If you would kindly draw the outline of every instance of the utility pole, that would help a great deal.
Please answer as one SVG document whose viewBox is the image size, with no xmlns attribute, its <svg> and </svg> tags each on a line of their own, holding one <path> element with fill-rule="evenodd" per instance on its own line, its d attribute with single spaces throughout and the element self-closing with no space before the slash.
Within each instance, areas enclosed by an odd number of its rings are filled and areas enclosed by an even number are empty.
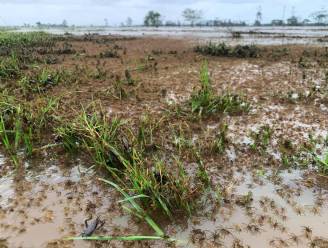
<svg viewBox="0 0 328 248">
<path fill-rule="evenodd" d="M 255 26 L 260 26 L 262 22 L 262 7 L 260 6 L 259 5 L 258 10 L 256 14 L 256 17 Z"/>
</svg>

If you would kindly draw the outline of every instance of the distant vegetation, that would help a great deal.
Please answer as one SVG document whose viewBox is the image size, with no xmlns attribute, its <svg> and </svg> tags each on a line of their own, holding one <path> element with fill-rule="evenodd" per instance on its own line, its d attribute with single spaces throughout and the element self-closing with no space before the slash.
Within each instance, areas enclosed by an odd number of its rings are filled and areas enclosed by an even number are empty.
<svg viewBox="0 0 328 248">
<path fill-rule="evenodd" d="M 152 10 L 148 11 L 145 15 L 142 25 L 145 26 L 157 27 L 162 26 L 216 26 L 220 27 L 235 26 L 324 26 L 328 25 L 328 12 L 323 9 L 312 13 L 304 18 L 297 16 L 293 13 L 288 17 L 281 19 L 277 18 L 266 22 L 262 22 L 263 15 L 261 9 L 254 11 L 255 21 L 251 25 L 242 20 L 236 21 L 229 19 L 219 19 L 221 18 L 208 19 L 200 9 L 195 9 L 187 8 L 181 12 L 182 21 L 164 20 L 164 16 L 160 12 Z M 65 18 L 61 23 L 57 24 L 36 22 L 35 25 L 24 24 L 25 27 L 50 28 L 62 28 L 75 27 L 75 25 L 69 25 Z M 134 24 L 131 17 L 127 17 L 126 21 L 121 23 L 120 26 L 124 26 L 131 27 L 132 25 L 139 26 L 141 24 Z M 99 26 L 108 27 L 109 23 L 108 19 L 104 17 L 104 25 L 96 25 Z"/>
<path fill-rule="evenodd" d="M 225 57 L 230 57 L 249 58 L 255 58 L 260 56 L 260 50 L 257 46 L 253 45 L 238 45 L 233 47 L 229 46 L 224 43 L 220 43 L 216 44 L 210 42 L 210 43 L 203 45 L 199 45 L 194 48 L 195 52 L 202 53 L 200 54 L 207 55 Z"/>
</svg>

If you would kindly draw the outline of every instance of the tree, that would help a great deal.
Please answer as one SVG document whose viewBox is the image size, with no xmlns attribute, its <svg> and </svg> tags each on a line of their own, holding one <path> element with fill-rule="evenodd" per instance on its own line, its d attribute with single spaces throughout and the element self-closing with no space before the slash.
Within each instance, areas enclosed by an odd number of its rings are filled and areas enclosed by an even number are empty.
<svg viewBox="0 0 328 248">
<path fill-rule="evenodd" d="M 299 24 L 298 18 L 295 16 L 291 16 L 291 17 L 287 19 L 287 24 L 290 26 L 298 26 Z"/>
<path fill-rule="evenodd" d="M 64 27 L 67 27 L 68 25 L 67 21 L 64 19 L 62 23 L 63 28 Z"/>
<path fill-rule="evenodd" d="M 261 26 L 262 18 L 262 10 L 261 5 L 258 9 L 257 13 L 256 14 L 256 19 L 254 25 L 255 26 Z"/>
<path fill-rule="evenodd" d="M 203 14 L 201 10 L 198 10 L 187 8 L 182 13 L 183 18 L 193 26 L 194 26 L 195 22 L 196 22 L 203 18 L 202 17 Z"/>
<path fill-rule="evenodd" d="M 107 17 L 106 19 L 105 17 L 104 22 L 106 27 L 110 26 L 109 25 Z"/>
<path fill-rule="evenodd" d="M 319 11 L 318 11 L 311 14 L 311 16 L 314 20 L 316 25 L 317 24 L 321 25 L 325 24 L 328 18 L 328 14 L 327 11 L 323 10 Z"/>
<path fill-rule="evenodd" d="M 126 26 L 130 27 L 131 25 L 132 27 L 133 21 L 131 17 L 130 17 L 128 17 L 126 21 Z"/>
<path fill-rule="evenodd" d="M 155 26 L 157 27 L 161 25 L 161 19 L 160 21 L 161 15 L 161 14 L 157 12 L 153 11 L 149 11 L 145 17 L 144 20 L 144 25 L 147 26 Z"/>
<path fill-rule="evenodd" d="M 275 19 L 271 21 L 271 25 L 274 26 L 283 26 L 284 25 L 284 21 L 280 19 Z"/>
</svg>

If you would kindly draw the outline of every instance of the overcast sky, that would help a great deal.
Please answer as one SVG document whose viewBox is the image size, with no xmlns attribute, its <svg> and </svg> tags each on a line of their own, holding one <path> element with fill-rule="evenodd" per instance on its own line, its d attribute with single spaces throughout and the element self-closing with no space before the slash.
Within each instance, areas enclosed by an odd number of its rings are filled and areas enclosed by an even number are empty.
<svg viewBox="0 0 328 248">
<path fill-rule="evenodd" d="M 67 20 L 69 24 L 83 25 L 94 24 L 104 24 L 104 19 L 107 18 L 110 25 L 118 25 L 129 17 L 133 19 L 134 24 L 140 24 L 146 12 L 150 10 L 154 10 L 159 11 L 162 15 L 164 20 L 182 21 L 181 12 L 186 8 L 202 9 L 206 19 L 212 19 L 217 18 L 221 19 L 244 20 L 249 22 L 253 22 L 258 8 L 261 6 L 263 14 L 263 21 L 268 21 L 272 19 L 282 19 L 285 8 L 285 17 L 290 16 L 294 5 L 295 9 L 295 15 L 304 18 L 308 18 L 309 14 L 323 8 L 328 9 L 328 0 L 224 0 L 0 0 L 0 25 L 20 25 L 26 23 L 33 24 L 38 21 L 45 23 L 61 23 L 63 19 Z"/>
</svg>

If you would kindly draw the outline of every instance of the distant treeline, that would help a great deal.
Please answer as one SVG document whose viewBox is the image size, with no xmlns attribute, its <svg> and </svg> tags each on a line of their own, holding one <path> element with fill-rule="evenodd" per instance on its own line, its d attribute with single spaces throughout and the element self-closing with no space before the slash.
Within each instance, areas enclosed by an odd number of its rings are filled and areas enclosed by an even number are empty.
<svg viewBox="0 0 328 248">
<path fill-rule="evenodd" d="M 243 21 L 221 20 L 217 18 L 213 20 L 206 20 L 206 16 L 204 19 L 203 11 L 201 10 L 187 8 L 182 12 L 183 22 L 179 21 L 163 20 L 162 16 L 159 12 L 151 10 L 146 13 L 144 20 L 143 25 L 133 25 L 133 21 L 131 17 L 128 17 L 124 23 L 122 22 L 120 26 L 125 27 L 140 26 L 161 27 L 159 26 L 174 27 L 191 27 L 195 26 L 204 27 L 228 27 L 257 26 L 328 26 L 328 12 L 325 10 L 316 11 L 309 16 L 309 19 L 303 19 L 294 15 L 285 20 L 279 19 L 275 19 L 267 23 L 262 22 L 262 13 L 260 10 L 257 12 L 255 21 L 252 25 Z M 25 24 L 24 27 L 52 28 L 58 28 L 75 27 L 75 25 L 70 25 L 70 27 L 65 19 L 59 24 L 47 24 L 38 22 L 34 25 Z M 109 26 L 107 18 L 104 18 L 104 23 L 101 27 L 107 27 Z M 92 27 L 100 27 L 99 25 L 89 25 Z"/>
</svg>

